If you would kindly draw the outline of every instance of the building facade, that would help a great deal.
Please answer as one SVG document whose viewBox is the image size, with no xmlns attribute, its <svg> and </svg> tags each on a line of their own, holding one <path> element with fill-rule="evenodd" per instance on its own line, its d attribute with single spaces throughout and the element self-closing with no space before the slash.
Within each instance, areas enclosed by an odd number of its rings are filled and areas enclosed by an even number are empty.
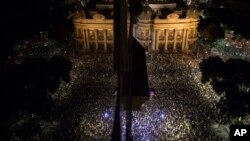
<svg viewBox="0 0 250 141">
<path fill-rule="evenodd" d="M 141 17 L 139 16 L 137 24 L 134 25 L 133 30 L 134 30 L 133 35 L 147 50 L 152 51 L 162 51 L 167 52 L 171 51 L 175 52 L 179 51 L 184 52 L 188 52 L 193 49 L 194 49 L 197 38 L 197 31 L 198 21 L 199 23 L 198 17 L 193 17 L 179 18 L 179 16 L 177 13 L 173 13 L 168 15 L 166 19 L 160 19 L 156 17 L 152 22 L 150 21 L 139 19 Z"/>
<path fill-rule="evenodd" d="M 99 14 L 95 14 L 93 17 L 93 19 L 87 19 L 83 17 L 81 18 L 74 19 L 75 33 L 75 38 L 78 48 L 85 50 L 108 50 L 108 48 L 113 49 L 113 44 L 114 40 L 113 35 L 114 35 L 113 30 L 113 20 L 111 19 L 105 19 L 105 17 L 103 15 Z"/>
<path fill-rule="evenodd" d="M 133 25 L 133 36 L 144 46 L 146 50 L 151 51 L 176 52 L 188 52 L 194 49 L 197 38 L 197 28 L 199 20 L 197 11 L 193 10 L 187 11 L 186 18 L 180 18 L 180 15 L 176 13 L 169 14 L 163 19 L 158 18 L 157 14 L 148 6 L 150 5 L 145 5 L 144 9 L 138 17 L 138 22 Z M 84 13 L 82 11 L 79 15 L 77 12 L 73 21 L 75 28 L 75 39 L 78 47 L 84 50 L 102 50 L 106 51 L 109 50 L 113 50 L 114 46 L 113 45 L 114 40 L 113 35 L 113 19 L 106 19 L 104 15 L 98 13 L 94 14 L 92 19 L 87 19 Z M 129 17 L 127 22 L 129 28 Z"/>
</svg>

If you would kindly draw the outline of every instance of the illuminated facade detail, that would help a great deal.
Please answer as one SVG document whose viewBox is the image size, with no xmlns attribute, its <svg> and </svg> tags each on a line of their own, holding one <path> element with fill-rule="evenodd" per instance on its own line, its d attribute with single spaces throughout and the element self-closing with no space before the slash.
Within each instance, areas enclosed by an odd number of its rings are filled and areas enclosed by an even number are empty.
<svg viewBox="0 0 250 141">
<path fill-rule="evenodd" d="M 106 50 L 109 48 L 113 49 L 113 20 L 111 19 L 105 19 L 105 16 L 104 16 L 100 14 L 95 14 L 93 17 L 93 19 L 87 19 L 84 17 L 77 17 L 74 19 L 75 33 L 75 39 L 78 47 L 84 47 L 81 49 L 88 50 L 98 50 L 103 49 L 101 50 Z"/>
<path fill-rule="evenodd" d="M 176 52 L 178 51 L 187 52 L 194 47 L 195 47 L 195 43 L 197 39 L 197 29 L 199 20 L 197 11 L 193 10 L 194 11 L 188 11 L 187 16 L 186 18 L 179 18 L 179 15 L 175 13 L 169 14 L 166 19 L 159 19 L 157 16 L 151 21 L 149 17 L 153 16 L 150 10 L 146 10 L 139 15 L 137 24 L 134 25 L 134 37 L 145 47 L 149 49 L 147 50 L 157 51 L 161 50 L 166 52 L 172 50 L 170 51 Z"/>
<path fill-rule="evenodd" d="M 176 13 L 169 14 L 165 19 L 161 19 L 157 17 L 153 18 L 152 17 L 154 13 L 148 5 L 146 5 L 141 13 L 138 17 L 138 22 L 133 25 L 133 36 L 144 46 L 146 50 L 150 51 L 179 52 L 188 52 L 193 49 L 194 49 L 197 38 L 197 29 L 199 20 L 197 11 L 193 10 L 187 12 L 186 18 L 179 18 L 179 15 Z M 74 22 L 75 30 L 75 39 L 79 47 L 85 50 L 113 50 L 113 19 L 105 19 L 105 16 L 97 13 L 93 17 L 92 19 L 86 19 L 85 16 L 75 16 Z"/>
</svg>

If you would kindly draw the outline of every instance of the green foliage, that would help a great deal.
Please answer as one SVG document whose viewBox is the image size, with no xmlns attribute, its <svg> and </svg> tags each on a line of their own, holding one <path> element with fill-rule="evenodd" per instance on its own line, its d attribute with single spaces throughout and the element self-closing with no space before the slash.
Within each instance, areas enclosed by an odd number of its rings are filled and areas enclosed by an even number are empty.
<svg viewBox="0 0 250 141">
<path fill-rule="evenodd" d="M 219 49 L 224 49 L 226 45 L 226 43 L 224 39 L 218 39 L 214 42 L 213 43 L 214 47 L 218 48 Z"/>
<path fill-rule="evenodd" d="M 242 117 L 235 117 L 237 118 L 233 119 L 233 124 L 238 125 L 243 125 L 245 123 L 242 121 Z"/>
</svg>

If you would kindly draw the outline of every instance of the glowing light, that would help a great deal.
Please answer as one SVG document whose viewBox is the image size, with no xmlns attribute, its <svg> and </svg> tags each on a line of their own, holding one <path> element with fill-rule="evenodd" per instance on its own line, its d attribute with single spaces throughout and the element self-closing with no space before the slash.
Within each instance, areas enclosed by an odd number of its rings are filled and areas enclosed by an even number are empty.
<svg viewBox="0 0 250 141">
<path fill-rule="evenodd" d="M 109 113 L 107 112 L 105 112 L 103 116 L 105 117 L 103 118 L 108 118 L 109 117 Z"/>
<path fill-rule="evenodd" d="M 164 113 L 160 113 L 160 119 L 165 119 L 165 114 Z"/>
</svg>

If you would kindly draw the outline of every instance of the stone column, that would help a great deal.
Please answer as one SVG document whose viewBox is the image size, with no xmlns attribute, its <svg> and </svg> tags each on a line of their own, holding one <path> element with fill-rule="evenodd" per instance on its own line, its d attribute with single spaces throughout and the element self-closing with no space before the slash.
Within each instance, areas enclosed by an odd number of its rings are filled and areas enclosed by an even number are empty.
<svg viewBox="0 0 250 141">
<path fill-rule="evenodd" d="M 137 25 L 135 23 L 133 26 L 133 37 L 136 38 L 135 34 L 136 36 L 135 32 L 136 34 L 136 29 Z"/>
<path fill-rule="evenodd" d="M 85 50 L 86 48 L 86 36 L 85 29 L 82 30 L 83 38 L 83 46 Z"/>
<path fill-rule="evenodd" d="M 184 51 L 185 47 L 185 41 L 187 29 L 184 28 L 183 30 L 182 37 L 183 35 L 182 42 L 182 51 Z"/>
<path fill-rule="evenodd" d="M 157 30 L 156 33 L 156 38 L 155 47 L 156 51 L 159 51 L 159 30 Z"/>
<path fill-rule="evenodd" d="M 194 38 L 198 37 L 197 36 L 197 30 L 198 29 L 194 28 Z"/>
<path fill-rule="evenodd" d="M 90 48 L 89 41 L 89 30 L 88 29 L 84 32 L 86 32 L 86 40 L 87 50 L 91 49 Z"/>
<path fill-rule="evenodd" d="M 98 48 L 98 40 L 97 33 L 97 29 L 94 30 L 95 40 L 95 49 L 97 52 Z"/>
<path fill-rule="evenodd" d="M 189 43 L 189 30 L 191 29 L 187 29 L 186 36 L 185 47 L 185 51 L 188 52 L 189 48 L 188 41 Z"/>
<path fill-rule="evenodd" d="M 104 50 L 107 51 L 107 29 L 105 29 L 103 30 L 104 42 Z"/>
<path fill-rule="evenodd" d="M 164 51 L 167 52 L 168 48 L 168 29 L 165 29 L 165 42 Z"/>
<path fill-rule="evenodd" d="M 112 29 L 111 31 L 112 43 L 113 47 L 112 50 L 114 47 L 114 31 Z"/>
<path fill-rule="evenodd" d="M 198 50 L 197 49 L 196 42 L 197 41 L 196 37 L 197 39 L 197 30 L 198 29 L 194 28 L 194 36 L 195 40 L 193 40 L 193 45 L 194 49 Z"/>
<path fill-rule="evenodd" d="M 174 52 L 178 51 L 176 49 L 176 44 L 177 40 L 176 42 L 177 38 L 176 40 L 177 34 L 177 29 L 174 29 L 174 41 L 173 52 Z"/>
<path fill-rule="evenodd" d="M 152 33 L 152 41 L 151 48 L 153 52 L 155 50 L 155 46 L 156 38 L 155 39 L 156 33 L 154 32 L 156 32 L 153 28 Z"/>
</svg>

